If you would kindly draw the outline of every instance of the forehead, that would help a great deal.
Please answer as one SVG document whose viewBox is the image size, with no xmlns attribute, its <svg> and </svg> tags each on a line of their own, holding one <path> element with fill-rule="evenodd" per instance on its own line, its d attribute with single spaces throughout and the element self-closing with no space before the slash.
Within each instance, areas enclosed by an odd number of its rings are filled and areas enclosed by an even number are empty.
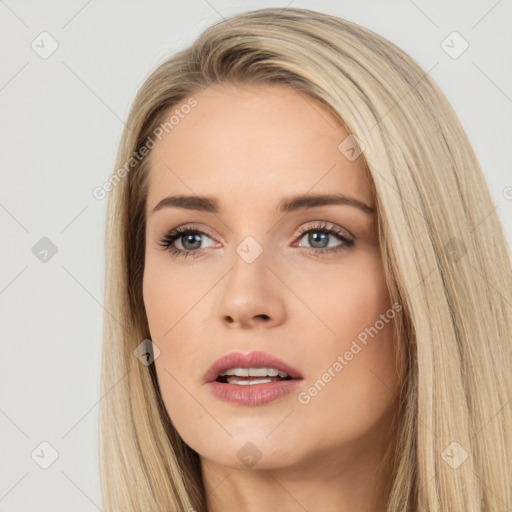
<svg viewBox="0 0 512 512">
<path fill-rule="evenodd" d="M 162 138 L 151 151 L 149 164 L 148 211 L 167 193 L 207 195 L 219 197 L 222 203 L 238 204 L 277 202 L 283 196 L 309 193 L 344 193 L 368 204 L 373 203 L 370 185 L 364 171 L 363 156 L 351 161 L 337 148 L 349 134 L 329 110 L 318 101 L 285 85 L 265 85 L 261 86 L 216 86 L 194 95 L 197 105 L 179 116 L 179 120 Z M 181 110 L 179 104 L 172 109 Z"/>
</svg>

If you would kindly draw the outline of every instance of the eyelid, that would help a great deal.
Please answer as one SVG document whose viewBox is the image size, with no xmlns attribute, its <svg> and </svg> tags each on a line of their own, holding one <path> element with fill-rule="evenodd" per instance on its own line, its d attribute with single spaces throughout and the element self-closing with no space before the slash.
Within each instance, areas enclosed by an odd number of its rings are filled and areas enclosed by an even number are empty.
<svg viewBox="0 0 512 512">
<path fill-rule="evenodd" d="M 167 229 L 163 229 L 163 236 L 167 236 L 171 233 L 176 233 L 192 231 L 196 231 L 211 238 L 219 238 L 218 234 L 210 234 L 211 229 L 206 227 L 200 223 L 190 222 L 192 223 L 186 223 Z"/>
<path fill-rule="evenodd" d="M 298 232 L 299 236 L 313 229 L 322 229 L 336 231 L 338 234 L 342 234 L 353 239 L 357 238 L 347 229 L 329 221 L 320 220 L 311 221 L 315 224 L 312 226 L 308 223 L 300 228 Z"/>
</svg>

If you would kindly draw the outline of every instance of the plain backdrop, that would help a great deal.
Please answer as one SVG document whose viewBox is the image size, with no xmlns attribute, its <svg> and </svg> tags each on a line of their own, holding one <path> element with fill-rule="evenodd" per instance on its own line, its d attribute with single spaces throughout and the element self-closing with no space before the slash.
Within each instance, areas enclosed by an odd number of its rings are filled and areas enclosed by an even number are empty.
<svg viewBox="0 0 512 512">
<path fill-rule="evenodd" d="M 512 138 L 512 2 L 505 0 L 300 1 L 247 1 L 203 0 L 177 1 L 38 1 L 0 0 L 0 43 L 2 59 L 0 70 L 0 150 L 1 160 L 0 223 L 3 239 L 0 272 L 1 350 L 0 367 L 0 511 L 77 512 L 102 510 L 98 465 L 98 417 L 104 278 L 103 245 L 106 201 L 93 198 L 92 190 L 110 177 L 122 129 L 135 93 L 151 71 L 169 55 L 188 44 L 206 27 L 234 13 L 265 7 L 299 7 L 322 11 L 352 20 L 384 36 L 409 53 L 444 91 L 460 118 L 478 155 L 510 244 L 512 237 Z M 466 51 L 454 58 L 468 44 Z"/>
</svg>

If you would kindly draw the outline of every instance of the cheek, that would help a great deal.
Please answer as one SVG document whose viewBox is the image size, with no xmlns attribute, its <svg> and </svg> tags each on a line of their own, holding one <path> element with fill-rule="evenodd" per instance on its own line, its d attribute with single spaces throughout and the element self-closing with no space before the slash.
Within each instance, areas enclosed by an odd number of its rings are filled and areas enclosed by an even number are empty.
<svg viewBox="0 0 512 512">
<path fill-rule="evenodd" d="M 348 375 L 359 383 L 361 391 L 371 399 L 371 395 L 376 391 L 375 384 L 377 380 L 382 379 L 384 388 L 387 385 L 394 390 L 395 378 L 395 350 L 393 341 L 393 325 L 397 312 L 392 306 L 380 258 L 375 257 L 368 260 L 359 273 L 355 271 L 347 281 L 344 304 L 339 308 L 338 320 L 335 326 L 337 337 L 338 352 L 346 353 L 347 359 L 351 358 L 346 368 Z"/>
<path fill-rule="evenodd" d="M 314 429 L 322 426 L 326 429 L 324 439 L 327 444 L 338 437 L 348 442 L 385 427 L 389 420 L 389 415 L 397 402 L 399 386 L 395 363 L 395 353 L 392 336 L 392 323 L 373 336 L 369 335 L 365 344 L 356 339 L 338 339 L 339 350 L 332 351 L 322 364 L 316 367 L 320 369 L 308 383 L 306 394 L 301 396 L 303 427 Z"/>
<path fill-rule="evenodd" d="M 146 262 L 143 279 L 143 299 L 151 334 L 156 339 L 165 340 L 170 339 L 181 322 L 190 312 L 205 293 L 204 289 L 209 283 L 195 283 L 192 275 L 186 275 L 182 272 L 176 271 L 176 267 L 170 264 L 169 260 L 170 256 L 163 254 L 148 254 Z"/>
<path fill-rule="evenodd" d="M 340 341 L 355 337 L 377 321 L 380 315 L 390 309 L 391 305 L 387 286 L 380 257 L 378 251 L 370 251 L 347 259 L 342 265 L 325 266 L 322 270 L 314 269 L 303 273 L 303 277 L 297 282 L 295 290 L 297 294 L 315 315 L 319 322 L 312 318 L 311 326 L 316 326 L 319 336 L 323 340 L 338 345 Z"/>
<path fill-rule="evenodd" d="M 191 397 L 191 380 L 198 381 L 202 376 L 198 369 L 194 379 L 192 375 L 195 370 L 194 362 L 201 347 L 201 336 L 199 331 L 203 328 L 202 323 L 190 321 L 193 316 L 199 314 L 197 305 L 204 293 L 203 287 L 191 286 L 190 279 L 176 277 L 176 271 L 171 273 L 169 264 L 155 259 L 147 261 L 143 281 L 143 297 L 152 341 L 161 352 L 154 362 L 163 401 L 170 419 L 181 434 L 185 433 L 190 429 L 189 420 L 198 415 L 197 404 Z"/>
<path fill-rule="evenodd" d="M 194 350 L 194 340 L 200 339 L 195 333 L 190 331 L 191 324 L 188 320 L 187 315 L 193 314 L 192 310 L 200 297 L 200 291 L 191 286 L 187 286 L 183 279 L 177 279 L 163 266 L 157 264 L 146 267 L 143 283 L 143 291 L 144 303 L 150 331 L 151 338 L 160 350 L 160 355 L 155 361 L 155 366 L 158 372 L 162 374 L 166 370 L 173 376 L 179 368 L 178 362 L 188 361 L 187 357 L 191 357 L 190 352 Z M 187 342 L 183 343 L 184 338 Z"/>
<path fill-rule="evenodd" d="M 302 398 L 304 420 L 312 429 L 319 423 L 330 425 L 326 432 L 326 443 L 330 432 L 334 437 L 342 435 L 355 437 L 371 429 L 381 420 L 396 397 L 398 380 L 393 339 L 393 319 L 399 314 L 392 306 L 380 258 L 372 257 L 358 260 L 358 266 L 345 267 L 341 274 L 338 269 L 324 280 L 329 284 L 320 295 L 317 289 L 310 299 L 315 305 L 317 314 L 329 329 L 319 326 L 323 332 L 322 336 L 318 336 L 314 351 L 310 351 L 308 380 L 306 393 Z"/>
</svg>

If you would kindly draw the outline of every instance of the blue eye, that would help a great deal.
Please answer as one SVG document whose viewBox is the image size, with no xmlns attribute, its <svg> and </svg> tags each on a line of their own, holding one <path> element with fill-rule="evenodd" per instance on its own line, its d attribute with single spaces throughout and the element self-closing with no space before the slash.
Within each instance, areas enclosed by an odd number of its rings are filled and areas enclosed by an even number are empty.
<svg viewBox="0 0 512 512">
<path fill-rule="evenodd" d="M 333 225 L 330 227 L 325 222 L 312 227 L 304 228 L 300 231 L 300 239 L 304 238 L 308 235 L 307 242 L 313 245 L 308 252 L 315 255 L 329 253 L 337 253 L 352 247 L 355 243 L 353 239 L 348 237 L 342 230 Z M 206 233 L 190 226 L 182 226 L 169 231 L 158 243 L 174 257 L 182 257 L 187 258 L 190 254 L 194 257 L 198 256 L 203 253 L 204 249 L 213 245 L 205 247 L 201 238 L 204 236 L 212 240 Z M 341 245 L 334 247 L 329 247 L 329 237 L 337 238 Z M 174 243 L 178 241 L 183 248 L 177 248 Z M 302 245 L 297 245 L 297 247 L 305 247 Z"/>
<path fill-rule="evenodd" d="M 168 250 L 172 256 L 181 257 L 187 257 L 192 254 L 195 256 L 202 252 L 202 244 L 201 237 L 206 236 L 209 238 L 205 233 L 199 230 L 185 226 L 176 228 L 170 231 L 165 237 L 161 239 L 159 245 L 163 246 L 165 250 Z M 175 241 L 179 241 L 184 249 L 175 248 Z"/>
<path fill-rule="evenodd" d="M 315 226 L 307 228 L 303 228 L 301 231 L 301 239 L 307 236 L 308 243 L 311 244 L 314 250 L 309 252 L 314 254 L 335 253 L 348 248 L 354 245 L 354 240 L 350 238 L 340 229 L 333 225 L 330 228 L 326 223 L 322 223 Z M 336 238 L 342 242 L 341 246 L 333 247 L 329 247 L 329 238 L 332 237 Z M 325 241 L 327 245 L 322 245 Z"/>
</svg>

